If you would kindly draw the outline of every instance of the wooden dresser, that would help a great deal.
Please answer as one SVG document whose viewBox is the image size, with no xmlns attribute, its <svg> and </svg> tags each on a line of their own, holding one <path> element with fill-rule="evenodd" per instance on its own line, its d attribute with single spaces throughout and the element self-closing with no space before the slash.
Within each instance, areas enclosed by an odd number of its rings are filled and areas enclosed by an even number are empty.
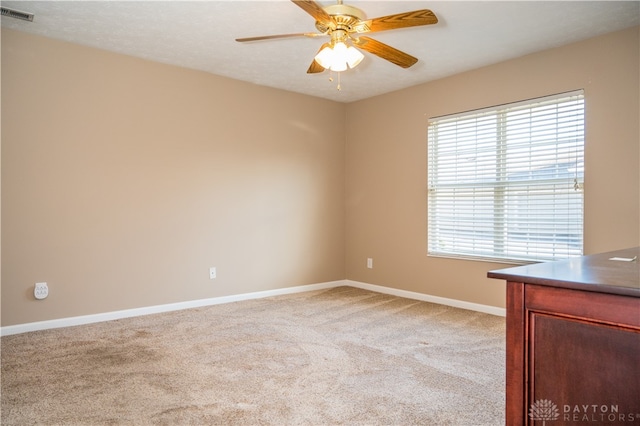
<svg viewBox="0 0 640 426">
<path fill-rule="evenodd" d="M 507 280 L 506 391 L 506 424 L 510 426 L 525 425 L 640 425 L 640 247 L 582 257 L 564 261 L 542 263 L 491 271 L 488 277 Z"/>
</svg>

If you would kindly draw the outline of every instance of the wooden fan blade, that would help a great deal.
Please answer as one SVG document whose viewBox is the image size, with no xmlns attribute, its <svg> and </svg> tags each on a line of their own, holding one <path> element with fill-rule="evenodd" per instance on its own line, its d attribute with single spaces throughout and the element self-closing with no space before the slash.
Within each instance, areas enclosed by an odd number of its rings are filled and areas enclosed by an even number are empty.
<svg viewBox="0 0 640 426">
<path fill-rule="evenodd" d="M 320 73 L 322 72 L 326 69 L 323 67 L 315 61 L 315 56 L 312 62 L 307 71 L 307 73 L 311 74 L 316 73 Z M 325 43 L 319 48 L 318 53 L 324 48 L 331 45 L 329 43 Z"/>
<path fill-rule="evenodd" d="M 310 15 L 317 21 L 323 24 L 328 27 L 330 27 L 333 19 L 319 4 L 312 0 L 290 0 L 294 3 L 301 8 Z"/>
<path fill-rule="evenodd" d="M 432 11 L 427 9 L 419 10 L 397 14 L 372 19 L 362 22 L 366 25 L 362 26 L 368 29 L 368 32 L 373 32 L 388 30 L 434 24 L 438 22 L 438 19 Z M 361 32 L 367 32 L 367 31 L 358 31 Z"/>
<path fill-rule="evenodd" d="M 307 71 L 308 74 L 319 73 L 324 72 L 325 70 L 325 68 L 323 67 L 315 61 L 315 58 L 310 65 Z"/>
<path fill-rule="evenodd" d="M 353 43 L 360 48 L 404 68 L 408 68 L 415 64 L 418 60 L 418 59 L 412 56 L 376 40 L 363 36 L 352 39 Z"/>
<path fill-rule="evenodd" d="M 287 38 L 302 37 L 316 37 L 323 36 L 326 34 L 316 33 L 294 33 L 292 34 L 287 34 L 273 35 L 252 37 L 240 38 L 234 39 L 238 42 L 248 42 L 266 40 Z"/>
</svg>

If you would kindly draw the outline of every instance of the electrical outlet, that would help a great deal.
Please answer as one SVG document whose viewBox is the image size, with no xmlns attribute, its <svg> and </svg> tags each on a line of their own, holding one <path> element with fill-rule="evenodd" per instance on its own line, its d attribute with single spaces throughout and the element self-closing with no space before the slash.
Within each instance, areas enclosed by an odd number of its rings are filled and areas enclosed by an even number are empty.
<svg viewBox="0 0 640 426">
<path fill-rule="evenodd" d="M 373 259 L 371 258 L 367 258 L 367 268 L 372 269 L 373 267 Z"/>
<path fill-rule="evenodd" d="M 210 279 L 215 279 L 217 275 L 216 268 L 217 267 L 210 267 L 209 274 Z"/>
<path fill-rule="evenodd" d="M 46 282 L 40 282 L 42 283 L 37 283 L 35 284 L 34 293 L 35 298 L 39 300 L 44 299 L 48 296 L 48 287 Z"/>
</svg>

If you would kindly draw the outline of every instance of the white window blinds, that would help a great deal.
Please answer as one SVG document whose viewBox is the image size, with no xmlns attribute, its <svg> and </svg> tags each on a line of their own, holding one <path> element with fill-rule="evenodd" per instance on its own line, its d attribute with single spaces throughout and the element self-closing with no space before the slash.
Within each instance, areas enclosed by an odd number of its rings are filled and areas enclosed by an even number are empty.
<svg viewBox="0 0 640 426">
<path fill-rule="evenodd" d="M 460 114 L 430 119 L 428 129 L 428 250 L 430 255 L 521 262 L 554 260 L 583 255 L 584 99 L 582 90 L 538 99 Z"/>
</svg>

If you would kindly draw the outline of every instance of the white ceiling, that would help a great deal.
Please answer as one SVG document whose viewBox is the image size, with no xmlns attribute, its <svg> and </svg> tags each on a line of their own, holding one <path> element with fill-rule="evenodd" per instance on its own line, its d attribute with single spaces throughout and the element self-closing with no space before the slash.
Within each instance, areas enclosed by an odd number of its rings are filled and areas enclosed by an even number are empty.
<svg viewBox="0 0 640 426">
<path fill-rule="evenodd" d="M 234 38 L 315 31 L 313 18 L 288 0 L 236 1 L 2 1 L 2 6 L 36 14 L 33 23 L 2 16 L 2 26 L 45 36 L 166 63 L 204 71 L 253 83 L 343 102 L 350 102 L 389 92 L 498 62 L 640 24 L 640 1 L 390 1 L 344 0 L 361 9 L 371 18 L 420 9 L 431 9 L 440 20 L 434 25 L 373 33 L 369 36 L 417 57 L 419 62 L 407 70 L 365 52 L 365 60 L 356 68 L 340 74 L 342 90 L 337 91 L 337 77 L 330 83 L 328 71 L 310 76 L 306 71 L 319 47 L 327 38 L 301 38 L 242 43 L 235 42 Z M 336 2 L 320 0 L 323 7 Z"/>
</svg>

